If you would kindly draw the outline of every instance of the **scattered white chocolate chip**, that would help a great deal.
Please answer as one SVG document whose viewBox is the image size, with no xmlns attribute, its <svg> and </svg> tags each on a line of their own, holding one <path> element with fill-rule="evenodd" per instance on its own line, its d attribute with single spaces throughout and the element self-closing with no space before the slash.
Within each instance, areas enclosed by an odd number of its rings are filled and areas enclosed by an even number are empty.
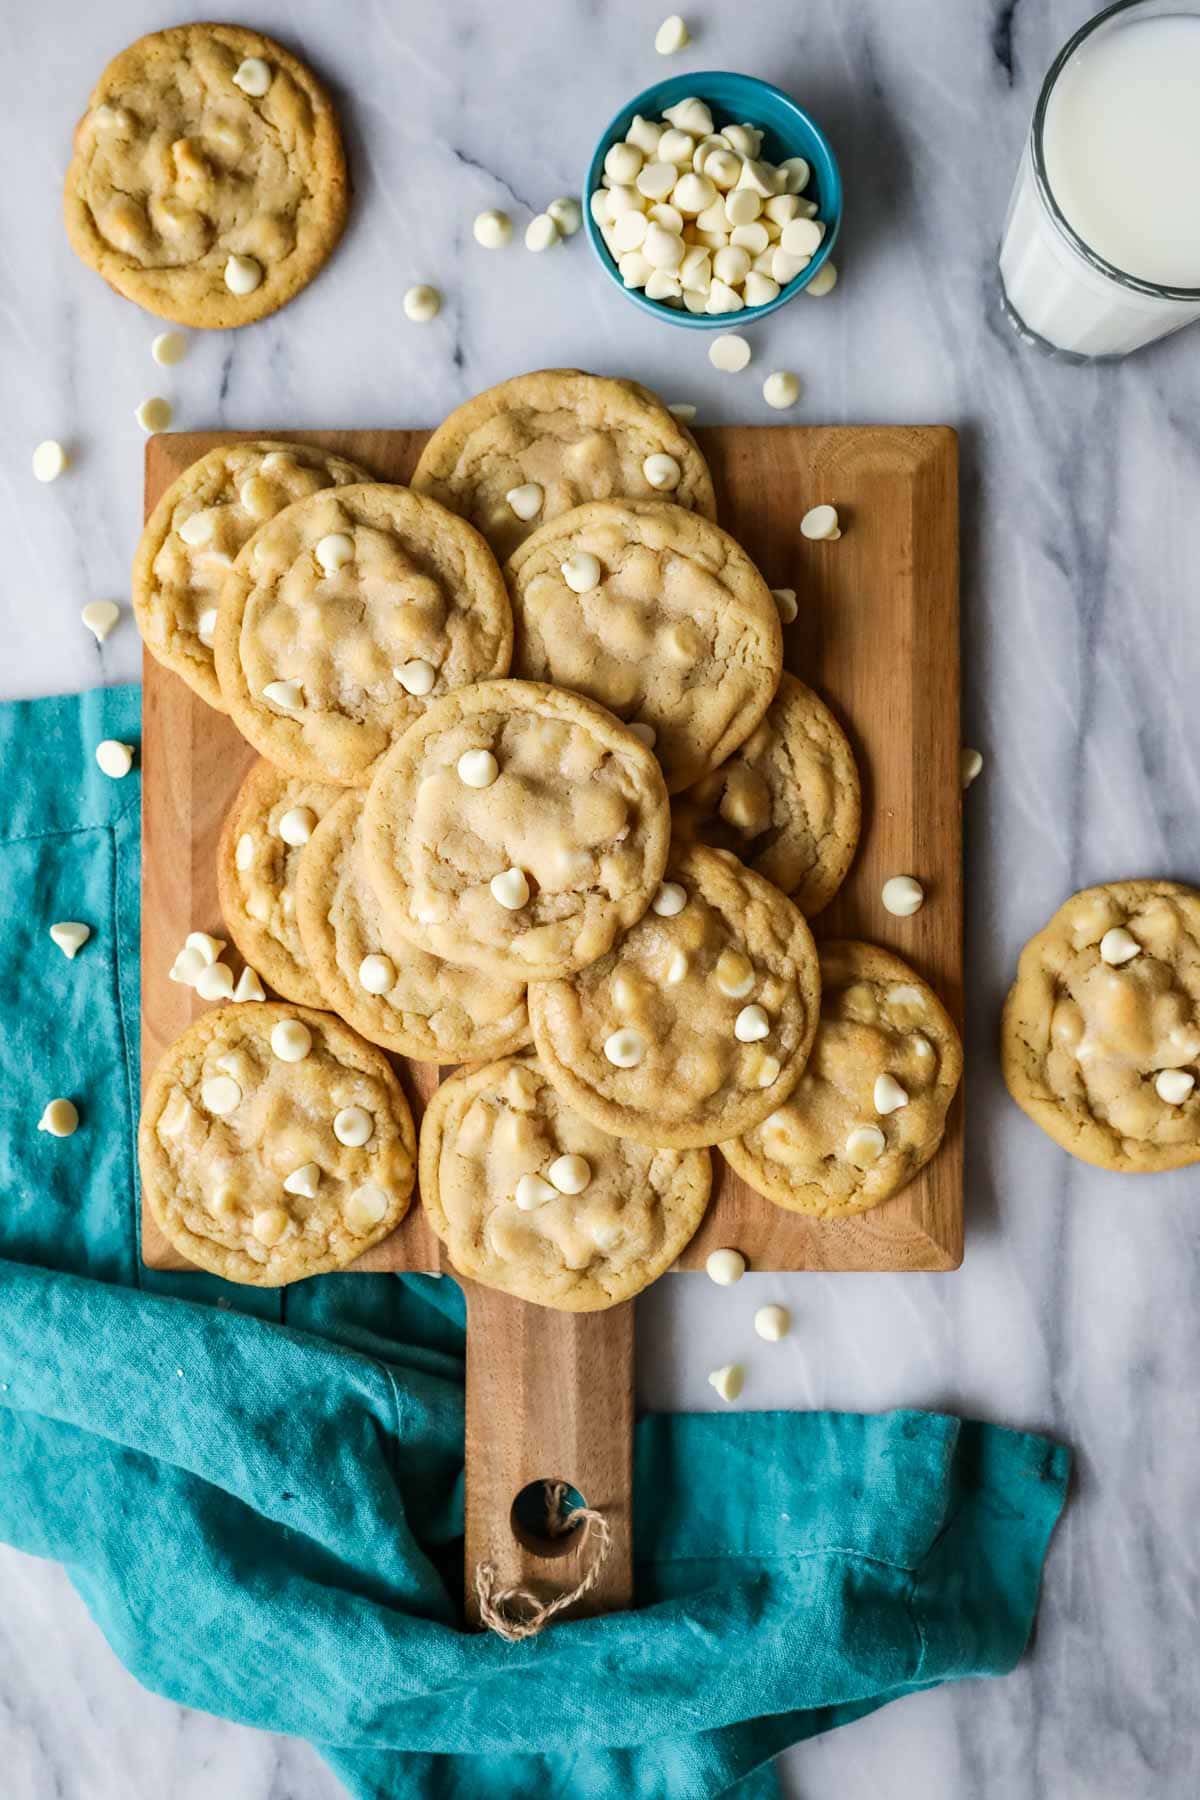
<svg viewBox="0 0 1200 1800">
<path fill-rule="evenodd" d="M 213 644 L 218 618 L 218 610 L 215 606 L 202 611 L 197 619 L 196 634 L 202 644 L 206 647 L 211 648 Z"/>
<path fill-rule="evenodd" d="M 560 569 L 564 582 L 570 590 L 578 594 L 590 592 L 599 586 L 602 573 L 601 565 L 598 558 L 590 552 L 580 550 L 561 563 Z"/>
<path fill-rule="evenodd" d="M 802 534 L 807 538 L 814 541 L 834 541 L 840 538 L 841 534 L 837 509 L 832 504 L 819 504 L 806 512 L 802 517 L 800 527 Z"/>
<path fill-rule="evenodd" d="M 786 624 L 793 622 L 798 614 L 798 608 L 796 590 L 789 588 L 775 588 L 771 590 L 782 622 Z"/>
<path fill-rule="evenodd" d="M 666 17 L 658 28 L 654 39 L 656 52 L 664 56 L 676 53 L 687 45 L 690 40 L 690 35 L 686 24 L 682 17 L 676 14 Z"/>
<path fill-rule="evenodd" d="M 766 1012 L 760 1005 L 752 1004 L 741 1009 L 734 1022 L 734 1034 L 739 1042 L 750 1043 L 764 1039 L 769 1035 L 770 1021 Z"/>
<path fill-rule="evenodd" d="M 640 1064 L 644 1055 L 644 1042 L 640 1034 L 630 1028 L 620 1028 L 605 1040 L 603 1047 L 605 1057 L 613 1066 L 621 1068 L 631 1068 Z"/>
<path fill-rule="evenodd" d="M 207 1111 L 216 1116 L 224 1116 L 234 1111 L 242 1100 L 242 1089 L 234 1078 L 227 1074 L 210 1077 L 203 1082 L 201 1089 L 201 1101 Z"/>
<path fill-rule="evenodd" d="M 204 968 L 209 966 L 199 951 L 188 946 L 179 951 L 167 976 L 173 982 L 194 987 L 197 978 Z"/>
<path fill-rule="evenodd" d="M 112 601 L 93 601 L 83 606 L 80 616 L 82 624 L 92 632 L 98 643 L 103 643 L 120 619 L 120 607 Z"/>
<path fill-rule="evenodd" d="M 838 271 L 832 260 L 827 260 L 803 289 L 804 293 L 812 297 L 823 297 L 833 290 L 838 280 Z"/>
<path fill-rule="evenodd" d="M 388 1211 L 388 1200 L 386 1194 L 373 1183 L 365 1183 L 353 1192 L 343 1207 L 343 1216 L 348 1226 L 354 1231 L 363 1233 L 380 1223 Z"/>
<path fill-rule="evenodd" d="M 106 739 L 97 745 L 94 758 L 102 772 L 111 779 L 123 779 L 129 772 L 133 763 L 134 751 L 133 746 L 119 741 Z"/>
<path fill-rule="evenodd" d="M 304 707 L 303 691 L 299 682 L 291 680 L 273 680 L 262 689 L 262 698 L 285 711 L 299 711 Z"/>
<path fill-rule="evenodd" d="M 510 509 L 516 517 L 526 522 L 536 517 L 541 511 L 544 500 L 544 488 L 536 482 L 527 482 L 517 486 L 507 492 L 505 498 Z"/>
<path fill-rule="evenodd" d="M 881 1129 L 873 1125 L 856 1126 L 848 1135 L 845 1144 L 845 1152 L 848 1159 L 857 1169 L 865 1170 L 878 1161 L 886 1146 L 886 1139 Z"/>
<path fill-rule="evenodd" d="M 916 913 L 924 903 L 925 893 L 919 881 L 909 875 L 893 876 L 885 882 L 881 891 L 882 902 L 886 910 L 894 916 L 909 917 Z"/>
<path fill-rule="evenodd" d="M 562 1154 L 549 1165 L 547 1176 L 554 1189 L 563 1194 L 576 1195 L 584 1191 L 590 1182 L 592 1173 L 590 1166 L 585 1158 L 576 1154 Z"/>
<path fill-rule="evenodd" d="M 355 552 L 354 541 L 348 534 L 339 532 L 325 535 L 316 544 L 314 554 L 324 574 L 328 576 L 334 574 L 342 567 L 353 559 Z"/>
<path fill-rule="evenodd" d="M 456 764 L 456 771 L 461 782 L 472 789 L 486 789 L 498 779 L 499 767 L 496 757 L 489 749 L 473 749 L 462 753 Z"/>
<path fill-rule="evenodd" d="M 226 941 L 218 939 L 210 934 L 194 930 L 188 934 L 185 940 L 185 949 L 196 951 L 202 958 L 206 967 L 217 962 L 226 947 Z"/>
<path fill-rule="evenodd" d="M 709 348 L 709 360 L 713 367 L 723 372 L 735 373 L 744 370 L 751 360 L 751 346 L 745 338 L 733 333 L 726 333 L 715 338 Z"/>
<path fill-rule="evenodd" d="M 361 960 L 358 971 L 359 985 L 368 993 L 379 996 L 390 991 L 396 979 L 396 973 L 394 965 L 389 957 L 382 953 L 370 953 Z"/>
<path fill-rule="evenodd" d="M 425 659 L 414 659 L 393 670 L 393 675 L 406 692 L 416 697 L 422 697 L 430 693 L 436 681 L 436 669 Z"/>
<path fill-rule="evenodd" d="M 249 97 L 260 98 L 266 94 L 271 84 L 273 72 L 269 64 L 261 58 L 253 56 L 242 59 L 232 78 L 234 84 Z"/>
<path fill-rule="evenodd" d="M 683 911 L 687 903 L 687 891 L 682 884 L 668 881 L 662 884 L 652 900 L 652 909 L 658 916 L 673 917 Z"/>
<path fill-rule="evenodd" d="M 38 1123 L 37 1129 L 59 1138 L 67 1137 L 73 1134 L 78 1125 L 79 1117 L 77 1109 L 70 1099 L 60 1097 L 51 1100 L 45 1107 Z"/>
<path fill-rule="evenodd" d="M 737 1399 L 743 1391 L 744 1383 L 744 1370 L 741 1364 L 727 1364 L 711 1372 L 707 1378 L 708 1383 L 724 1401 L 731 1402 Z"/>
<path fill-rule="evenodd" d="M 532 1211 L 551 1201 L 557 1197 L 557 1190 L 551 1183 L 539 1175 L 531 1173 L 521 1175 L 516 1185 L 514 1196 L 517 1207 L 524 1211 Z"/>
<path fill-rule="evenodd" d="M 874 1106 L 878 1114 L 886 1116 L 905 1107 L 909 1101 L 909 1093 L 888 1073 L 882 1073 L 876 1078 L 873 1091 Z"/>
<path fill-rule="evenodd" d="M 648 749 L 652 749 L 657 741 L 657 734 L 655 728 L 647 723 L 640 721 L 632 721 L 627 723 L 627 729 Z"/>
<path fill-rule="evenodd" d="M 226 963 L 214 962 L 201 968 L 192 984 L 196 992 L 201 999 L 212 1002 L 231 999 L 234 991 L 234 980 L 232 972 Z"/>
<path fill-rule="evenodd" d="M 576 235 L 581 228 L 583 220 L 582 209 L 579 201 L 572 196 L 559 196 L 547 204 L 546 213 L 554 222 L 562 238 L 568 238 Z"/>
<path fill-rule="evenodd" d="M 278 835 L 291 847 L 301 847 L 309 841 L 317 823 L 316 813 L 308 806 L 297 806 L 290 809 L 283 814 L 278 823 Z"/>
<path fill-rule="evenodd" d="M 558 227 L 553 217 L 548 212 L 534 215 L 527 226 L 524 235 L 525 248 L 533 252 L 542 252 L 559 242 L 560 236 Z"/>
<path fill-rule="evenodd" d="M 740 1281 L 746 1270 L 746 1259 L 738 1250 L 730 1248 L 721 1248 L 709 1253 L 705 1266 L 707 1275 L 717 1285 L 728 1286 Z"/>
<path fill-rule="evenodd" d="M 49 935 L 54 943 L 69 960 L 73 960 L 79 950 L 91 937 L 91 929 L 86 924 L 76 921 L 63 921 L 52 924 L 49 929 Z"/>
<path fill-rule="evenodd" d="M 187 353 L 188 341 L 184 334 L 177 331 L 166 331 L 155 335 L 151 345 L 151 354 L 154 361 L 161 366 L 173 366 L 179 363 Z"/>
<path fill-rule="evenodd" d="M 333 1121 L 334 1137 L 344 1146 L 357 1148 L 364 1145 L 373 1137 L 375 1126 L 371 1113 L 361 1106 L 352 1105 L 341 1109 L 335 1115 Z"/>
<path fill-rule="evenodd" d="M 244 872 L 249 870 L 253 865 L 255 854 L 255 848 L 253 836 L 248 832 L 244 832 L 239 836 L 235 849 L 235 865 L 238 871 Z"/>
<path fill-rule="evenodd" d="M 658 452 L 645 457 L 642 468 L 646 481 L 655 489 L 661 491 L 671 491 L 677 487 L 682 473 L 680 465 L 674 457 L 666 453 Z"/>
<path fill-rule="evenodd" d="M 286 1232 L 290 1223 L 290 1218 L 285 1209 L 278 1207 L 262 1209 L 254 1214 L 251 1224 L 251 1231 L 256 1240 L 268 1248 L 278 1243 Z"/>
<path fill-rule="evenodd" d="M 515 911 L 525 906 L 530 898 L 530 890 L 527 877 L 520 868 L 512 867 L 493 876 L 489 884 L 492 897 L 506 910 Z"/>
<path fill-rule="evenodd" d="M 1111 966 L 1119 966 L 1140 955 L 1141 946 L 1128 930 L 1123 927 L 1113 927 L 1106 931 L 1100 941 L 1099 950 L 1102 961 Z"/>
<path fill-rule="evenodd" d="M 283 1062 L 292 1063 L 302 1061 L 309 1053 L 312 1046 L 312 1036 L 310 1030 L 300 1019 L 288 1018 L 278 1022 L 272 1029 L 270 1042 L 273 1055 Z"/>
<path fill-rule="evenodd" d="M 508 214 L 498 209 L 487 209 L 476 215 L 473 224 L 473 235 L 476 242 L 484 248 L 493 249 L 504 247 L 510 243 L 513 233 L 512 221 Z"/>
<path fill-rule="evenodd" d="M 768 1304 L 756 1310 L 754 1317 L 754 1328 L 757 1335 L 766 1342 L 778 1342 L 789 1333 L 791 1322 L 791 1315 L 786 1307 L 776 1304 Z"/>
<path fill-rule="evenodd" d="M 235 1001 L 248 1003 L 265 1001 L 265 992 L 262 982 L 257 972 L 251 966 L 246 965 L 239 976 L 234 991 L 233 997 Z"/>
<path fill-rule="evenodd" d="M 976 749 L 964 746 L 960 752 L 960 778 L 964 790 L 972 784 L 981 772 L 983 767 L 983 755 Z"/>
<path fill-rule="evenodd" d="M 1158 1096 L 1164 1103 L 1175 1106 L 1182 1105 L 1190 1096 L 1196 1084 L 1194 1075 L 1184 1070 L 1177 1069 L 1161 1070 L 1155 1077 L 1155 1089 Z"/>
<path fill-rule="evenodd" d="M 136 421 L 143 431 L 149 434 L 166 431 L 170 426 L 173 416 L 172 407 L 166 399 L 160 396 L 152 396 L 140 403 L 135 412 Z"/>
<path fill-rule="evenodd" d="M 403 310 L 409 322 L 422 323 L 429 322 L 437 316 L 440 311 L 442 302 L 440 292 L 434 287 L 428 284 L 416 284 L 408 289 L 403 296 Z"/>
<path fill-rule="evenodd" d="M 44 440 L 37 445 L 32 455 L 32 468 L 34 476 L 39 482 L 48 483 L 58 478 L 69 467 L 69 458 L 64 446 L 56 440 Z"/>
<path fill-rule="evenodd" d="M 783 410 L 794 406 L 799 396 L 799 381 L 795 374 L 789 371 L 777 371 L 767 376 L 763 386 L 763 397 L 767 404 L 775 409 Z"/>
<path fill-rule="evenodd" d="M 697 407 L 690 403 L 673 403 L 668 406 L 668 410 L 682 423 L 689 424 L 695 419 L 697 412 Z"/>
</svg>

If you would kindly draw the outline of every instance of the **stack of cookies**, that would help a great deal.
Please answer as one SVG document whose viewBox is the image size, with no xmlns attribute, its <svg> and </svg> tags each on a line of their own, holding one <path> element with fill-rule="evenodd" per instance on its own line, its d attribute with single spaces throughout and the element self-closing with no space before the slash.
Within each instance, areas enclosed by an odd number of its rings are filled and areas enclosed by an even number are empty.
<svg viewBox="0 0 1200 1800">
<path fill-rule="evenodd" d="M 140 1136 L 145 1196 L 168 1238 L 192 1261 L 235 1279 L 269 1286 L 347 1264 L 395 1227 L 409 1206 L 417 1161 L 411 1115 L 386 1053 L 462 1068 L 443 1082 L 424 1113 L 419 1150 L 421 1204 L 458 1272 L 543 1305 L 590 1311 L 632 1296 L 671 1265 L 698 1227 L 710 1197 L 712 1147 L 778 1205 L 824 1218 L 869 1209 L 899 1189 L 936 1152 L 962 1064 L 955 1027 L 929 988 L 895 956 L 862 943 L 815 944 L 807 923 L 845 878 L 859 834 L 859 782 L 848 741 L 824 702 L 784 671 L 777 599 L 745 552 L 716 523 L 712 479 L 694 438 L 656 397 L 635 383 L 558 370 L 521 376 L 469 402 L 431 436 L 408 488 L 379 484 L 340 459 L 287 443 L 242 443 L 213 451 L 181 476 L 150 518 L 135 564 L 135 607 L 149 649 L 234 722 L 260 754 L 225 821 L 218 879 L 228 933 L 280 1002 L 229 1004 L 197 1021 L 169 1051 L 148 1089 Z"/>
</svg>

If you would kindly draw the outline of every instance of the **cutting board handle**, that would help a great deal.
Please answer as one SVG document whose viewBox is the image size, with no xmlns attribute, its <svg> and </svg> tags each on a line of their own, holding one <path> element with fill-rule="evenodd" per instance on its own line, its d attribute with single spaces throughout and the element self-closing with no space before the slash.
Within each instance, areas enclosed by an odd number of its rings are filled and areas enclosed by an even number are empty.
<svg viewBox="0 0 1200 1800">
<path fill-rule="evenodd" d="M 473 1626 L 481 1622 L 476 1580 L 480 1564 L 492 1564 L 496 1588 L 526 1587 L 544 1603 L 579 1586 L 598 1551 L 597 1536 L 580 1527 L 557 1542 L 536 1529 L 543 1482 L 563 1482 L 605 1518 L 611 1539 L 601 1569 L 587 1592 L 561 1615 L 570 1618 L 628 1608 L 632 1603 L 632 1440 L 634 1407 L 633 1302 L 595 1313 L 566 1313 L 531 1304 L 464 1280 L 467 1303 L 466 1378 L 465 1578 L 467 1615 Z M 513 1516 L 517 1497 L 532 1487 L 530 1494 Z"/>
</svg>

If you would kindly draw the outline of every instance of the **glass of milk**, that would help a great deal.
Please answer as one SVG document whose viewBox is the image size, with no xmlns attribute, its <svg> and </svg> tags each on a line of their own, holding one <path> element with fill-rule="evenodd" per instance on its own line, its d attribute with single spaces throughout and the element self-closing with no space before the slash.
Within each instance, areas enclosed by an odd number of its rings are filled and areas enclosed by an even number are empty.
<svg viewBox="0 0 1200 1800">
<path fill-rule="evenodd" d="M 1072 360 L 1119 357 L 1200 318 L 1200 0 L 1120 0 L 1083 26 L 1060 51 L 1043 84 L 1010 203 L 999 259 L 1005 309 L 1020 334 L 1043 349 Z"/>
</svg>

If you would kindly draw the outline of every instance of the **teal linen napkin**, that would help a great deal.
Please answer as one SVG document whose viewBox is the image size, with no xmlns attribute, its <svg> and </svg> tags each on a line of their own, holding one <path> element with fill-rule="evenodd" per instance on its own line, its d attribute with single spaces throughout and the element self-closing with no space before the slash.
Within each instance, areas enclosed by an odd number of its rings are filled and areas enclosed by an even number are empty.
<svg viewBox="0 0 1200 1800">
<path fill-rule="evenodd" d="M 914 1410 L 878 1416 L 741 1412 L 642 1419 L 636 1439 L 636 1612 L 557 1625 L 517 1646 L 461 1630 L 463 1310 L 457 1286 L 425 1276 L 331 1276 L 274 1294 L 140 1268 L 136 1195 L 138 928 L 138 774 L 111 783 L 93 763 L 101 737 L 139 738 L 139 690 L 127 688 L 0 707 L 0 954 L 7 969 L 0 1040 L 0 1539 L 63 1563 L 113 1649 L 144 1685 L 181 1703 L 311 1740 L 363 1800 L 496 1800 L 556 1794 L 575 1800 L 764 1800 L 776 1791 L 770 1761 L 782 1748 L 926 1685 L 1011 1670 L 1029 1637 L 1048 1540 L 1064 1501 L 1070 1454 L 1042 1438 Z M 44 1101 L 60 1093 L 76 1100 L 82 1122 L 67 1141 L 35 1130 Z M 72 963 L 49 944 L 50 923 L 80 918 L 94 935 Z"/>
</svg>

